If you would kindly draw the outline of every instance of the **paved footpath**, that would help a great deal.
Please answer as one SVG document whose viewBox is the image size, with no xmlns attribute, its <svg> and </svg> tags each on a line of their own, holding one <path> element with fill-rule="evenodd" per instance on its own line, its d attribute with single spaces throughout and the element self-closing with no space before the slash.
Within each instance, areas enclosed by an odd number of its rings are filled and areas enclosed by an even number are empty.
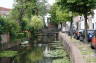
<svg viewBox="0 0 96 63">
<path fill-rule="evenodd" d="M 90 47 L 90 44 L 85 44 L 84 42 L 80 42 L 80 41 L 73 38 L 72 38 L 66 34 L 65 33 L 61 33 L 60 31 L 59 36 L 61 36 L 64 41 L 64 42 L 68 42 L 70 47 L 72 47 L 69 49 L 73 49 L 70 51 L 74 53 L 71 53 L 74 55 L 76 60 L 75 63 L 96 63 L 96 53 L 94 49 L 93 51 Z M 79 59 L 76 59 L 77 58 Z M 80 58 L 81 58 L 81 59 L 80 60 Z"/>
</svg>

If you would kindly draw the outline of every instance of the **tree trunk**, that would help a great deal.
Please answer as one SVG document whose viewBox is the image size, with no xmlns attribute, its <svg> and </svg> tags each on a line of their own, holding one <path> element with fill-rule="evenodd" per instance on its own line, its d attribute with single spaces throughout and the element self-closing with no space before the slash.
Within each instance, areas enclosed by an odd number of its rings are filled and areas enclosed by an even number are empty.
<svg viewBox="0 0 96 63">
<path fill-rule="evenodd" d="M 64 21 L 63 26 L 66 27 L 66 22 L 65 23 Z"/>
<path fill-rule="evenodd" d="M 77 24 L 76 22 L 77 26 L 76 30 L 79 30 L 79 23 L 77 21 Z"/>
<path fill-rule="evenodd" d="M 63 27 L 63 23 L 61 21 L 60 25 L 61 23 L 61 31 Z"/>
<path fill-rule="evenodd" d="M 84 38 L 85 43 L 88 43 L 87 31 L 87 14 L 86 12 L 84 16 L 85 20 L 85 29 L 84 33 L 85 39 Z"/>
<path fill-rule="evenodd" d="M 73 33 L 73 15 L 71 18 L 70 29 L 69 34 L 70 32 L 72 38 Z"/>
</svg>

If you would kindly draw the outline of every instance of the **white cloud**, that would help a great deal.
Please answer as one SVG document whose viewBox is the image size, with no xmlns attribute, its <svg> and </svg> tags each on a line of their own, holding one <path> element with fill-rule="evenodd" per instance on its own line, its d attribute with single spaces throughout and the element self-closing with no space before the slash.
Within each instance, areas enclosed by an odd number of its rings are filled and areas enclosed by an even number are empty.
<svg viewBox="0 0 96 63">
<path fill-rule="evenodd" d="M 0 0 L 0 7 L 12 8 L 13 6 L 14 0 Z"/>
</svg>

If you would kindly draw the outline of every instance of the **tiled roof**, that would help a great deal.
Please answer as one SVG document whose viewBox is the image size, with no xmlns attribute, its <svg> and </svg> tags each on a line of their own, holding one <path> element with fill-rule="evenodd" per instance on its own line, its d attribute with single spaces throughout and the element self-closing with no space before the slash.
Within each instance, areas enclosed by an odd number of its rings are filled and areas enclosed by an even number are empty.
<svg viewBox="0 0 96 63">
<path fill-rule="evenodd" d="M 0 6 L 0 11 L 10 11 L 12 9 L 1 7 Z"/>
</svg>

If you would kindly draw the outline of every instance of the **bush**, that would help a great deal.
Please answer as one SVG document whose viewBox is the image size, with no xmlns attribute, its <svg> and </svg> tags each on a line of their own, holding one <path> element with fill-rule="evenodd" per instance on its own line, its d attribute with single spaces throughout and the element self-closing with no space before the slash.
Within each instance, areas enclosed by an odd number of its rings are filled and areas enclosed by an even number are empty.
<svg viewBox="0 0 96 63">
<path fill-rule="evenodd" d="M 18 33 L 17 35 L 17 39 L 21 39 L 25 37 L 25 34 L 23 33 Z"/>
<path fill-rule="evenodd" d="M 0 51 L 0 57 L 12 57 L 16 56 L 18 52 L 16 51 Z"/>
<path fill-rule="evenodd" d="M 0 16 L 0 34 L 6 33 L 8 31 L 7 26 L 8 26 L 7 19 L 5 19 L 5 18 Z"/>
<path fill-rule="evenodd" d="M 20 29 L 19 23 L 15 21 L 7 19 L 8 18 L 0 17 L 0 32 L 1 34 L 6 33 L 15 33 L 19 31 Z"/>
<path fill-rule="evenodd" d="M 28 27 L 29 23 L 29 21 L 26 17 L 24 18 L 23 19 L 21 23 L 21 29 L 22 31 L 29 30 L 29 25 Z"/>
</svg>

